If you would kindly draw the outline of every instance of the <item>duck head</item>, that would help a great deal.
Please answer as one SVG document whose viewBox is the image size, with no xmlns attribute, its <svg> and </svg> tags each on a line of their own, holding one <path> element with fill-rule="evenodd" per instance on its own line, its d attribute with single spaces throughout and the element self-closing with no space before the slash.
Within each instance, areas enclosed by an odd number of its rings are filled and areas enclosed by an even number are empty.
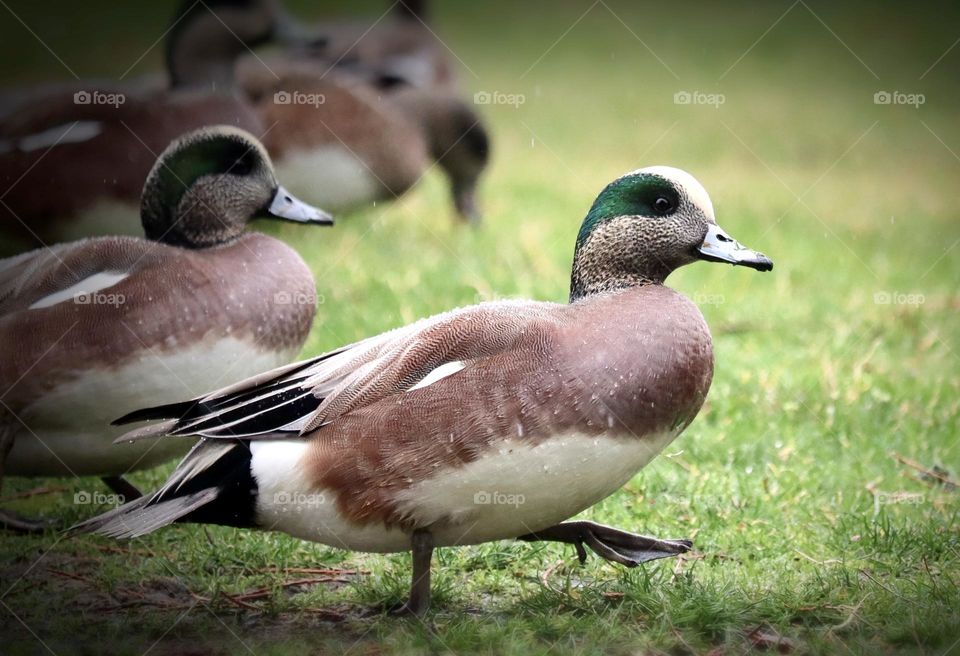
<svg viewBox="0 0 960 656">
<path fill-rule="evenodd" d="M 171 86 L 179 88 L 202 86 L 228 90 L 234 83 L 234 64 L 239 55 L 282 35 L 280 28 L 283 13 L 277 0 L 208 0 L 204 2 L 186 0 L 180 7 L 173 19 L 165 44 L 165 56 Z"/>
<path fill-rule="evenodd" d="M 141 200 L 141 218 L 147 239 L 190 248 L 203 248 L 230 241 L 240 235 L 249 221 L 255 218 L 274 218 L 304 223 L 333 225 L 330 215 L 295 198 L 279 185 L 267 152 L 257 139 L 245 131 L 229 126 L 216 126 L 197 130 L 177 139 L 161 154 L 147 178 Z"/>
<path fill-rule="evenodd" d="M 455 96 L 441 92 L 427 91 L 398 83 L 390 97 L 407 117 L 419 125 L 423 131 L 431 155 L 448 177 L 454 205 L 460 217 L 469 222 L 478 222 L 481 216 L 476 199 L 478 182 L 488 163 L 490 155 L 490 138 L 481 118 L 470 104 Z"/>
<path fill-rule="evenodd" d="M 744 247 L 717 225 L 711 200 L 702 185 L 689 173 L 672 167 L 654 166 L 631 172 L 610 183 L 596 199 L 583 222 L 576 242 L 571 285 L 571 301 L 592 293 L 614 290 L 639 284 L 661 284 L 672 271 L 681 266 L 700 260 L 729 263 L 764 271 L 773 269 L 773 262 L 763 254 Z"/>
</svg>

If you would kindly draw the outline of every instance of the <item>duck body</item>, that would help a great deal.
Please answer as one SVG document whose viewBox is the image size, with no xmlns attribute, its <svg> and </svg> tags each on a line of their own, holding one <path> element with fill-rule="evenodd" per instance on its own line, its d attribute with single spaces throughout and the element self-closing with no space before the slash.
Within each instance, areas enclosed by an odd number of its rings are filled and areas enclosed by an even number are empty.
<svg viewBox="0 0 960 656">
<path fill-rule="evenodd" d="M 252 134 L 231 126 L 212 126 L 183 135 L 165 148 L 146 177 L 139 211 L 146 239 L 127 237 L 92 238 L 35 250 L 0 262 L 0 385 L 4 389 L 0 420 L 0 484 L 5 474 L 28 476 L 98 474 L 116 492 L 131 500 L 140 492 L 121 478 L 124 473 L 156 465 L 190 446 L 173 442 L 116 448 L 111 443 L 110 419 L 120 407 L 140 408 L 147 399 L 170 398 L 240 378 L 290 360 L 306 340 L 317 307 L 313 273 L 295 251 L 276 239 L 244 230 L 254 218 L 272 218 L 308 224 L 330 225 L 333 221 L 327 213 L 304 204 L 279 185 L 266 150 Z M 0 508 L 0 525 L 19 531 L 41 531 L 45 525 Z"/>
<path fill-rule="evenodd" d="M 121 433 L 108 425 L 118 409 L 136 409 L 148 398 L 175 398 L 228 383 L 285 363 L 295 356 L 307 335 L 315 313 L 313 276 L 297 253 L 278 240 L 251 232 L 228 244 L 197 251 L 126 237 L 96 238 L 40 250 L 0 262 L 0 288 L 17 291 L 0 302 L 0 343 L 18 345 L 5 355 L 0 384 L 7 392 L 4 402 L 23 422 L 14 424 L 15 442 L 6 462 L 6 474 L 28 476 L 111 475 L 154 466 L 184 452 L 189 445 L 175 443 L 113 446 L 110 441 Z M 55 357 L 44 357 L 51 345 L 57 345 Z"/>
<path fill-rule="evenodd" d="M 12 253 L 59 241 L 109 234 L 140 234 L 136 209 L 146 177 L 160 152 L 175 138 L 206 125 L 231 125 L 261 136 L 265 127 L 234 84 L 233 69 L 240 54 L 281 35 L 278 31 L 279 5 L 275 0 L 212 0 L 206 3 L 182 2 L 165 34 L 166 82 L 149 79 L 142 86 L 131 82 L 92 80 L 23 90 L 8 102 L 0 102 L 0 182 L 9 189 L 0 208 L 0 235 L 19 242 Z"/>
<path fill-rule="evenodd" d="M 278 174 L 295 194 L 307 201 L 336 211 L 355 208 L 381 200 L 391 200 L 404 193 L 417 181 L 429 164 L 429 155 L 424 138 L 417 124 L 382 101 L 371 88 L 332 76 L 321 78 L 314 66 L 306 70 L 302 64 L 291 70 L 289 64 L 280 82 L 264 75 L 259 82 L 247 76 L 247 92 L 253 95 L 253 106 L 262 124 L 271 128 L 262 139 L 276 165 Z M 291 99 L 288 103 L 277 102 L 277 97 Z M 284 71 L 283 65 L 270 65 L 273 69 Z M 255 88 L 261 82 L 265 83 L 267 88 Z M 317 176 L 316 170 L 324 170 L 324 176 Z"/>
<path fill-rule="evenodd" d="M 380 552 L 409 550 L 411 531 L 429 527 L 437 546 L 463 545 L 516 537 L 549 527 L 574 515 L 619 489 L 682 431 L 700 409 L 711 383 L 713 364 L 709 332 L 696 305 L 666 287 L 650 286 L 601 296 L 570 305 L 537 304 L 481 306 L 468 313 L 490 319 L 513 312 L 522 317 L 504 337 L 517 340 L 508 351 L 462 362 L 462 368 L 422 387 L 416 385 L 347 414 L 314 431 L 303 441 L 252 441 L 250 467 L 257 500 L 252 523 L 337 547 Z M 427 321 L 428 325 L 456 321 L 456 313 Z M 490 380 L 502 382 L 491 389 Z"/>
<path fill-rule="evenodd" d="M 417 183 L 434 163 L 448 176 L 456 210 L 465 218 L 476 219 L 475 190 L 489 159 L 490 140 L 481 119 L 470 105 L 448 91 L 425 89 L 402 83 L 386 88 L 378 88 L 376 71 L 334 68 L 314 58 L 292 54 L 268 60 L 268 70 L 251 57 L 243 58 L 237 68 L 237 80 L 266 128 L 263 140 L 281 175 L 293 192 L 310 202 L 340 211 L 399 197 Z M 318 181 L 315 171 L 321 167 L 326 174 Z"/>
<path fill-rule="evenodd" d="M 0 180 L 9 191 L 0 210 L 0 229 L 28 243 L 49 243 L 102 234 L 142 234 L 137 217 L 142 187 L 160 151 L 186 131 L 212 124 L 228 124 L 260 135 L 264 129 L 256 113 L 237 94 L 189 90 L 168 91 L 164 89 L 126 95 L 120 105 L 76 105 L 70 92 L 45 99 L 39 111 L 21 112 L 0 125 Z"/>
<path fill-rule="evenodd" d="M 688 172 L 656 165 L 625 174 L 604 187 L 583 220 L 574 250 L 569 305 L 522 301 L 481 304 L 430 318 L 191 400 L 137 411 L 119 419 L 117 423 L 152 422 L 123 436 L 122 441 L 191 435 L 201 438 L 159 490 L 75 527 L 116 537 L 137 537 L 177 521 L 272 529 L 333 546 L 366 551 L 413 551 L 413 576 L 406 611 L 419 614 L 429 606 L 432 549 L 508 538 L 573 544 L 582 562 L 589 548 L 603 558 L 630 567 L 690 550 L 690 540 L 661 540 L 586 521 L 563 521 L 615 492 L 686 428 L 700 410 L 713 378 L 711 335 L 697 306 L 663 284 L 674 269 L 703 259 L 770 271 L 773 261 L 735 241 L 717 225 L 709 195 Z"/>
</svg>

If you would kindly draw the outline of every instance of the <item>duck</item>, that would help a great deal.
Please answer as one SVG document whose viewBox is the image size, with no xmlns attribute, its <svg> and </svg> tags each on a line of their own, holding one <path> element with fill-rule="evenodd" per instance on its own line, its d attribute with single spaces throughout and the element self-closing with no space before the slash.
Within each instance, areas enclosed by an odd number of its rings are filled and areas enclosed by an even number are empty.
<svg viewBox="0 0 960 656">
<path fill-rule="evenodd" d="M 99 81 L 41 89 L 0 118 L 0 182 L 5 190 L 0 207 L 0 230 L 9 243 L 17 242 L 16 252 L 46 244 L 97 235 L 138 234 L 137 210 L 144 181 L 159 153 L 180 134 L 208 125 L 229 124 L 261 136 L 265 129 L 258 116 L 235 86 L 233 71 L 239 54 L 277 37 L 280 9 L 275 0 L 213 0 L 201 3 L 186 1 L 178 10 L 165 37 L 165 63 L 169 79 L 160 85 L 150 78 L 141 85 Z"/>
<path fill-rule="evenodd" d="M 652 166 L 625 174 L 603 188 L 583 220 L 574 248 L 569 303 L 517 300 L 489 302 L 447 312 L 273 371 L 192 400 L 136 411 L 117 420 L 119 424 L 146 422 L 120 438 L 120 442 L 198 436 L 196 444 L 159 490 L 74 527 L 118 538 L 135 538 L 176 522 L 198 522 L 275 531 L 338 548 L 366 552 L 413 552 L 410 596 L 400 611 L 420 615 L 430 606 L 431 557 L 435 549 L 507 539 L 572 543 L 583 561 L 588 548 L 604 559 L 630 567 L 690 550 L 690 540 L 650 537 L 572 517 L 617 491 L 680 434 L 696 417 L 710 389 L 714 365 L 710 331 L 696 304 L 663 283 L 676 268 L 705 259 L 769 272 L 774 263 L 762 253 L 746 248 L 718 226 L 707 190 L 690 174 L 672 167 Z"/>
<path fill-rule="evenodd" d="M 432 28 L 429 3 L 424 0 L 402 0 L 393 3 L 377 20 L 327 19 L 310 26 L 299 23 L 290 29 L 301 36 L 291 42 L 291 51 L 299 55 L 305 55 L 323 64 L 324 70 L 375 72 L 383 79 L 401 81 L 416 88 L 456 93 L 459 87 L 457 68 L 450 51 Z"/>
<path fill-rule="evenodd" d="M 330 225 L 331 216 L 296 199 L 277 182 L 268 154 L 253 135 L 231 126 L 212 126 L 183 135 L 163 151 L 148 176 L 142 193 L 141 216 L 146 238 L 108 236 L 61 244 L 0 260 L 0 478 L 4 476 L 102 476 L 109 487 L 130 500 L 140 493 L 121 476 L 180 457 L 187 449 L 172 442 L 116 447 L 111 442 L 120 433 L 109 424 L 122 407 L 132 411 L 159 398 L 173 400 L 291 362 L 307 339 L 317 309 L 313 273 L 296 251 L 279 240 L 244 228 L 252 218 L 272 218 L 305 224 Z M 0 524 L 11 530 L 41 531 L 47 523 L 0 510 Z"/>
<path fill-rule="evenodd" d="M 490 161 L 491 140 L 484 122 L 473 106 L 453 93 L 437 89 L 419 88 L 396 79 L 386 83 L 373 71 L 326 70 L 315 61 L 290 54 L 268 61 L 269 70 L 277 72 L 277 77 L 267 73 L 262 66 L 248 58 L 238 68 L 238 80 L 263 124 L 270 127 L 262 139 L 291 190 L 307 200 L 339 213 L 397 198 L 411 189 L 436 164 L 448 180 L 455 217 L 467 223 L 477 224 L 482 216 L 476 199 L 478 184 Z M 320 180 L 313 173 L 318 167 L 326 173 Z"/>
</svg>

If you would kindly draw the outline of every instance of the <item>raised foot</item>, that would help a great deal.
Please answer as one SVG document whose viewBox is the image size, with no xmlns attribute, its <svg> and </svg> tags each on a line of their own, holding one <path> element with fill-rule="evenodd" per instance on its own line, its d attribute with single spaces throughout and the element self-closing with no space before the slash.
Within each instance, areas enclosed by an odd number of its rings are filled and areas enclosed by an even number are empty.
<svg viewBox="0 0 960 656">
<path fill-rule="evenodd" d="M 619 563 L 628 567 L 634 567 L 643 562 L 674 556 L 687 552 L 692 548 L 692 541 L 687 539 L 665 540 L 631 533 L 607 526 L 588 521 L 572 521 L 563 523 L 517 538 L 526 541 L 556 541 L 575 545 L 581 563 L 585 562 L 587 555 L 584 545 L 606 560 Z"/>
<path fill-rule="evenodd" d="M 12 511 L 0 510 L 0 529 L 23 533 L 42 533 L 47 529 L 55 526 L 55 523 L 51 520 L 36 519 L 24 517 Z"/>
</svg>

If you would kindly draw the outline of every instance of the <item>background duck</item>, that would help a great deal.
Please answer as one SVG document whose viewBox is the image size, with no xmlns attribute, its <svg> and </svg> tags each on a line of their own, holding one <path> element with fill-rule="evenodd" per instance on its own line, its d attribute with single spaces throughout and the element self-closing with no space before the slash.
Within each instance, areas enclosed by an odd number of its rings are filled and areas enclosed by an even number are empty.
<svg viewBox="0 0 960 656">
<path fill-rule="evenodd" d="M 385 16 L 371 16 L 369 20 L 329 19 L 320 21 L 308 28 L 315 38 L 306 37 L 298 41 L 304 45 L 298 51 L 337 69 L 349 71 L 375 71 L 385 79 L 393 78 L 419 88 L 454 93 L 458 90 L 457 67 L 450 52 L 431 28 L 428 3 L 424 0 L 400 0 L 390 6 Z"/>
<path fill-rule="evenodd" d="M 119 537 L 137 537 L 179 520 L 271 529 L 337 547 L 370 552 L 413 551 L 413 578 L 406 610 L 421 614 L 430 602 L 430 556 L 434 548 L 513 538 L 570 542 L 584 559 L 586 545 L 605 559 L 629 566 L 689 550 L 690 541 L 649 538 L 585 521 L 563 521 L 615 492 L 688 426 L 704 403 L 713 375 L 712 337 L 697 305 L 662 284 L 674 269 L 698 260 L 728 262 L 764 271 L 773 268 L 769 259 L 740 245 L 717 226 L 708 194 L 691 175 L 670 167 L 651 167 L 621 176 L 601 192 L 582 223 L 574 254 L 569 304 L 522 301 L 487 303 L 433 317 L 190 401 L 131 413 L 119 422 L 166 419 L 125 436 L 134 439 L 164 435 L 200 435 L 201 439 L 160 490 L 77 527 Z"/>
<path fill-rule="evenodd" d="M 0 230 L 8 243 L 15 239 L 25 248 L 60 240 L 103 234 L 140 234 L 135 212 L 144 182 L 159 152 L 184 132 L 207 125 L 230 124 L 260 135 L 264 129 L 258 116 L 233 88 L 233 69 L 238 55 L 276 36 L 279 8 L 274 0 L 217 0 L 205 3 L 185 2 L 173 19 L 165 45 L 169 82 L 167 86 L 97 85 L 91 83 L 38 92 L 0 120 L 0 181 L 7 190 L 0 206 Z"/>
<path fill-rule="evenodd" d="M 393 200 L 416 184 L 435 162 L 449 180 L 454 207 L 459 217 L 471 222 L 480 219 L 476 199 L 477 184 L 489 161 L 490 138 L 481 118 L 471 105 L 450 92 L 417 88 L 395 79 L 385 89 L 375 72 L 327 70 L 314 59 L 290 56 L 268 60 L 269 71 L 279 72 L 279 79 L 248 57 L 238 68 L 238 80 L 267 128 L 263 140 L 289 188 L 307 200 L 335 210 L 345 210 L 383 200 Z M 325 171 L 322 177 L 314 175 L 317 169 Z"/>
<path fill-rule="evenodd" d="M 128 495 L 137 493 L 115 478 L 128 472 L 153 466 L 183 452 L 184 445 L 172 442 L 118 447 L 110 444 L 118 432 L 107 427 L 120 408 L 136 409 L 159 398 L 174 399 L 284 364 L 296 355 L 308 335 L 316 306 L 313 275 L 296 252 L 278 240 L 258 233 L 243 233 L 248 220 L 260 216 L 325 225 L 330 216 L 298 201 L 277 183 L 268 155 L 252 135 L 229 126 L 198 130 L 172 143 L 158 159 L 144 186 L 141 213 L 146 238 L 106 237 L 53 246 L 0 261 L 0 389 L 4 390 L 0 410 L 0 476 L 98 475 L 111 477 L 110 484 Z M 33 529 L 39 524 L 0 511 L 0 521 L 13 528 Z"/>
</svg>

